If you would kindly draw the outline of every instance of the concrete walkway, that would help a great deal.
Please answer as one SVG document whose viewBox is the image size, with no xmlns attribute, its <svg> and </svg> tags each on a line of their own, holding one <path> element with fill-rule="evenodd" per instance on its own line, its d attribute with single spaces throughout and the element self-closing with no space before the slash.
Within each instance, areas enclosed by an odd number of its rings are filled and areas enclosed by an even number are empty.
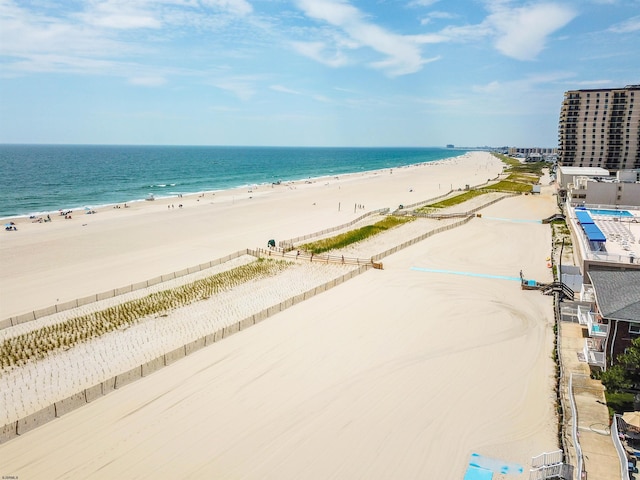
<svg viewBox="0 0 640 480">
<path fill-rule="evenodd" d="M 576 447 L 570 434 L 576 421 L 578 428 L 578 437 L 582 451 L 585 471 L 588 479 L 621 480 L 619 459 L 610 435 L 610 422 L 604 394 L 604 388 L 600 381 L 591 379 L 589 375 L 590 371 L 587 363 L 580 360 L 578 356 L 584 345 L 584 327 L 577 323 L 559 322 L 561 338 L 560 357 L 564 373 L 561 389 L 565 407 L 565 426 L 568 462 L 577 468 Z M 572 418 L 569 394 L 569 382 L 573 373 L 573 390 L 577 413 L 577 419 Z M 576 479 L 582 479 L 576 471 Z"/>
</svg>

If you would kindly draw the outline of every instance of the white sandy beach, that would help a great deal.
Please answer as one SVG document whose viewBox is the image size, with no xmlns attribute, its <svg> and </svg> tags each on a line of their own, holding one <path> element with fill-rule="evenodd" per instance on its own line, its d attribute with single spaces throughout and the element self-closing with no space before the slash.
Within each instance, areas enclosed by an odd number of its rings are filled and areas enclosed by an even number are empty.
<svg viewBox="0 0 640 480">
<path fill-rule="evenodd" d="M 536 291 L 522 291 L 518 282 L 494 277 L 517 277 L 520 270 L 539 282 L 552 280 L 546 261 L 551 245 L 550 227 L 529 220 L 539 220 L 555 212 L 555 198 L 547 192 L 540 196 L 512 196 L 490 206 L 465 225 L 434 236 L 384 259 L 384 270 L 369 271 L 0 446 L 0 474 L 29 478 L 240 478 L 252 479 L 463 478 L 471 452 L 521 465 L 526 472 L 519 476 L 494 474 L 494 478 L 527 478 L 531 456 L 557 449 L 554 383 L 552 299 Z M 106 210 L 44 224 L 18 223 L 18 232 L 6 232 L 0 245 L 0 257 L 5 267 L 0 275 L 1 319 L 182 269 L 246 248 L 265 246 L 268 239 L 283 240 L 345 223 L 368 211 L 426 200 L 456 188 L 482 183 L 500 173 L 503 164 L 484 152 L 426 165 L 284 185 L 135 204 L 131 208 Z M 414 225 L 352 250 L 354 255 L 376 254 L 416 234 Z M 328 273 L 297 269 L 265 296 L 274 298 Z M 206 314 L 183 311 L 168 320 L 198 327 Z M 240 290 L 226 304 L 251 309 L 254 295 Z M 52 368 L 52 359 L 28 367 L 33 378 Z M 57 360 L 83 362 L 82 349 L 74 347 Z M 27 409 L 30 395 L 16 391 L 14 400 Z M 334 265 L 330 276 L 347 267 Z M 136 327 L 121 333 L 136 337 Z M 220 317 L 236 315 L 230 309 Z"/>
</svg>

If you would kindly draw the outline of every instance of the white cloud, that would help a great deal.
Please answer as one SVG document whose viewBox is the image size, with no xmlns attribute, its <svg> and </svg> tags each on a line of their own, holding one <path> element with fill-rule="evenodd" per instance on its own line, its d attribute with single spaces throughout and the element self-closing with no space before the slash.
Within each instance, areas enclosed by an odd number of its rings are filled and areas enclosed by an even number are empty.
<svg viewBox="0 0 640 480">
<path fill-rule="evenodd" d="M 155 87 L 161 86 L 167 83 L 166 78 L 159 76 L 142 76 L 138 77 L 132 77 L 128 79 L 130 84 L 138 86 Z"/>
<path fill-rule="evenodd" d="M 563 5 L 550 3 L 535 4 L 522 7 L 511 8 L 507 1 L 499 0 L 493 2 L 489 7 L 492 12 L 487 18 L 484 23 L 495 29 L 497 37 L 495 43 L 496 48 L 505 55 L 520 60 L 534 60 L 544 48 L 548 36 L 568 24 L 576 15 L 572 8 Z"/>
<path fill-rule="evenodd" d="M 563 83 L 574 86 L 574 88 L 578 86 L 583 87 L 600 87 L 606 85 L 610 85 L 614 83 L 610 80 L 586 80 L 582 81 L 568 81 Z"/>
<path fill-rule="evenodd" d="M 425 25 L 430 23 L 434 19 L 438 20 L 445 19 L 452 19 L 457 17 L 456 15 L 448 12 L 440 11 L 434 11 L 429 13 L 420 21 L 421 25 Z"/>
<path fill-rule="evenodd" d="M 616 33 L 630 33 L 640 31 L 640 16 L 635 16 L 630 18 L 623 22 L 616 24 L 609 28 L 609 31 Z"/>
<path fill-rule="evenodd" d="M 462 106 L 466 103 L 463 99 L 457 98 L 451 98 L 447 99 L 443 98 L 418 98 L 416 101 L 419 103 L 424 104 L 445 107 L 457 107 Z"/>
<path fill-rule="evenodd" d="M 246 101 L 250 100 L 256 93 L 255 83 L 261 79 L 256 76 L 246 75 L 248 76 L 237 76 L 218 79 L 211 82 L 212 85 L 218 88 L 231 93 L 241 100 Z"/>
<path fill-rule="evenodd" d="M 364 15 L 357 9 L 345 1 L 337 0 L 298 0 L 297 4 L 308 17 L 323 21 L 334 27 L 339 28 L 341 33 L 347 36 L 350 41 L 348 47 L 352 49 L 366 47 L 385 56 L 383 60 L 373 62 L 369 64 L 374 68 L 381 69 L 391 76 L 403 75 L 419 71 L 427 61 L 422 58 L 419 46 L 414 37 L 401 35 L 390 32 L 377 25 L 367 21 Z M 303 44 L 304 49 L 298 44 L 298 51 L 308 56 L 324 63 L 339 66 L 345 64 L 344 54 L 340 51 L 336 52 L 338 57 L 327 63 L 327 57 L 320 54 L 326 47 L 315 42 Z"/>
<path fill-rule="evenodd" d="M 247 15 L 252 13 L 253 9 L 250 3 L 244 0 L 202 0 L 202 4 L 206 6 L 216 7 L 234 14 L 239 15 Z"/>
<path fill-rule="evenodd" d="M 22 4 L 11 0 L 0 0 L 0 30 L 2 34 L 0 45 L 0 54 L 9 59 L 5 64 L 5 73 L 20 74 L 26 72 L 69 72 L 79 74 L 97 74 L 123 77 L 136 84 L 158 84 L 169 72 L 161 66 L 162 59 L 152 67 L 148 67 L 149 72 L 142 75 L 138 73 L 144 64 L 151 64 L 146 60 L 157 54 L 174 36 L 182 35 L 184 31 L 196 29 L 207 31 L 226 25 L 232 18 L 249 14 L 253 9 L 246 0 L 94 0 L 64 4 L 58 2 L 39 2 Z M 231 50 L 224 53 L 230 56 Z"/>
<path fill-rule="evenodd" d="M 94 26 L 115 29 L 131 29 L 148 28 L 157 29 L 161 27 L 162 23 L 157 14 L 146 6 L 146 2 L 138 2 L 123 0 L 108 0 L 97 2 L 91 2 L 89 8 L 85 11 L 77 15 L 85 24 Z"/>
<path fill-rule="evenodd" d="M 301 93 L 300 92 L 286 87 L 281 85 L 271 85 L 269 88 L 272 90 L 279 92 L 284 93 L 295 95 L 300 95 Z"/>
<path fill-rule="evenodd" d="M 325 42 L 315 41 L 317 42 L 292 42 L 292 46 L 297 52 L 318 62 L 331 67 L 340 67 L 346 65 L 348 61 L 345 55 L 341 51 L 337 50 L 333 52 L 326 52 L 330 49 Z"/>
<path fill-rule="evenodd" d="M 471 90 L 477 93 L 505 95 L 511 96 L 513 91 L 521 93 L 530 91 L 542 85 L 556 84 L 560 82 L 564 84 L 566 79 L 574 75 L 568 72 L 549 72 L 551 73 L 532 74 L 520 79 L 508 81 L 501 81 L 495 80 L 483 85 L 473 85 Z"/>
<path fill-rule="evenodd" d="M 409 2 L 408 6 L 411 7 L 427 7 L 432 5 L 438 2 L 440 0 L 413 0 Z"/>
<path fill-rule="evenodd" d="M 474 85 L 471 90 L 478 93 L 492 93 L 499 92 L 503 87 L 501 83 L 497 81 L 493 81 L 485 85 Z"/>
</svg>

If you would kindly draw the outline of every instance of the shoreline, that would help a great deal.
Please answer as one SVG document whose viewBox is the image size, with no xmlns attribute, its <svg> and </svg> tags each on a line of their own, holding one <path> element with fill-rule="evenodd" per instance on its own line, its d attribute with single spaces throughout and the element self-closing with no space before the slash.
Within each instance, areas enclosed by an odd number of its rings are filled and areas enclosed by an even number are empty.
<svg viewBox="0 0 640 480">
<path fill-rule="evenodd" d="M 446 161 L 466 156 L 474 151 L 459 150 L 457 155 L 430 161 L 406 164 L 390 167 L 368 170 L 353 171 L 341 173 L 330 173 L 313 177 L 303 177 L 283 178 L 277 182 L 284 184 L 296 183 L 310 181 L 314 182 L 320 180 L 333 178 L 337 176 L 346 176 L 366 174 L 374 174 L 374 172 L 382 172 L 390 170 L 418 166 Z M 98 204 L 90 202 L 86 204 L 77 206 L 65 206 L 61 208 L 50 210 L 34 211 L 26 213 L 14 215 L 0 216 L 0 220 L 4 222 L 25 219 L 30 219 L 34 216 L 39 217 L 57 214 L 61 211 L 71 210 L 76 212 L 89 207 L 93 210 L 109 208 L 114 208 L 118 205 L 125 204 L 131 204 L 145 201 L 145 197 Z M 254 186 L 263 187 L 277 184 L 274 182 L 264 181 L 259 183 L 250 183 L 238 185 L 227 186 L 191 192 L 173 192 L 166 194 L 154 195 L 157 200 L 165 200 L 173 198 L 177 198 L 181 195 L 184 197 L 191 196 L 242 189 L 249 189 Z M 149 187 L 161 186 L 159 184 Z M 170 186 L 176 184 L 163 184 Z"/>
</svg>

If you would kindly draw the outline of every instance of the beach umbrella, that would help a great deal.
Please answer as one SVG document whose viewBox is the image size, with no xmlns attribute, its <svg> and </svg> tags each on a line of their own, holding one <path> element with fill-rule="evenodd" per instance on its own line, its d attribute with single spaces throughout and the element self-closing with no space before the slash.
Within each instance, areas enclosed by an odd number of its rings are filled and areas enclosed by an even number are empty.
<svg viewBox="0 0 640 480">
<path fill-rule="evenodd" d="M 635 427 L 640 428 L 640 411 L 636 411 L 632 412 L 625 412 L 622 417 L 623 419 L 626 423 Z"/>
</svg>

